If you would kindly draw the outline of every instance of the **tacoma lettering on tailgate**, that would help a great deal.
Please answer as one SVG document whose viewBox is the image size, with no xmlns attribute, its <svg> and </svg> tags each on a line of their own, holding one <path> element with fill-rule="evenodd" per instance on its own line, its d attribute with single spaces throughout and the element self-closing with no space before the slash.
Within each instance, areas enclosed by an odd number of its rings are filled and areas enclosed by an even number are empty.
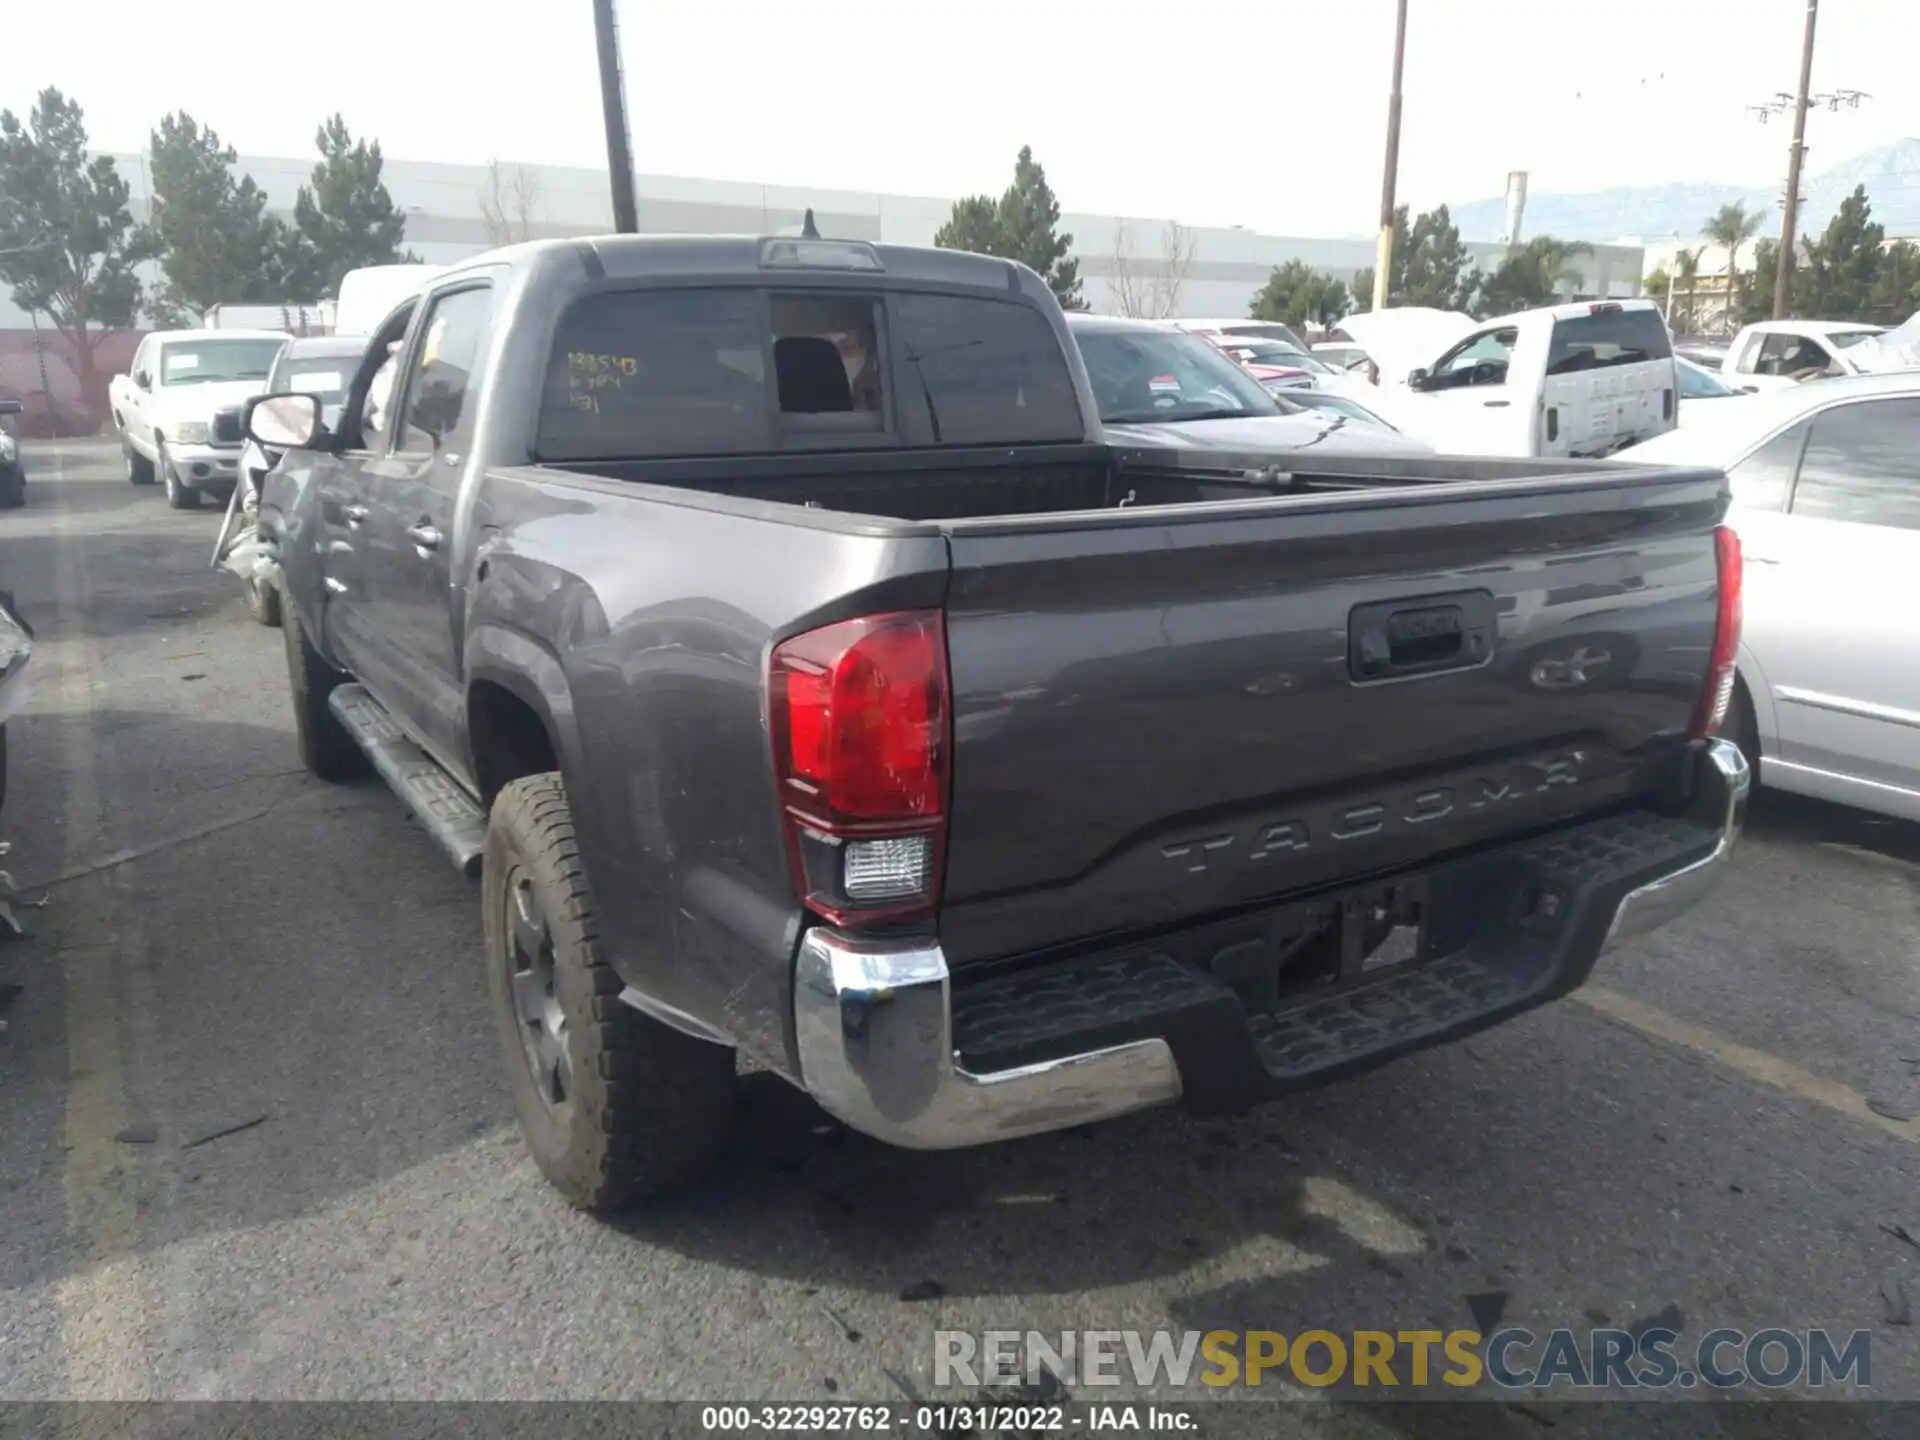
<svg viewBox="0 0 1920 1440">
<path fill-rule="evenodd" d="M 1226 832 L 1164 845 L 1161 854 L 1189 873 L 1202 873 L 1214 866 L 1235 861 L 1256 863 L 1303 852 L 1317 845 L 1338 844 L 1412 830 L 1452 816 L 1470 815 L 1521 802 L 1543 793 L 1579 784 L 1588 753 L 1578 750 L 1519 762 L 1445 784 L 1428 784 L 1354 804 L 1333 803 L 1302 816 L 1257 824 L 1248 832 Z"/>
</svg>

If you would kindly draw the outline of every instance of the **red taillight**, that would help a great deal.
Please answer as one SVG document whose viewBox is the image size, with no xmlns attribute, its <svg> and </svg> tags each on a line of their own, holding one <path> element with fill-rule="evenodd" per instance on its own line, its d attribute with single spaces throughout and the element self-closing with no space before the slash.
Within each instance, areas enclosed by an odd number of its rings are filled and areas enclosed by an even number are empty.
<svg viewBox="0 0 1920 1440">
<path fill-rule="evenodd" d="M 936 897 L 947 798 L 950 748 L 946 651 L 942 615 L 933 610 L 860 617 L 795 637 L 773 649 L 769 683 L 776 778 L 798 885 L 808 906 L 837 922 L 924 913 Z"/>
<path fill-rule="evenodd" d="M 1704 738 L 1715 733 L 1726 718 L 1734 687 L 1743 617 L 1743 555 L 1737 531 L 1724 525 L 1717 528 L 1714 535 L 1717 577 L 1717 599 L 1715 636 L 1707 675 L 1688 734 L 1692 738 Z"/>
</svg>

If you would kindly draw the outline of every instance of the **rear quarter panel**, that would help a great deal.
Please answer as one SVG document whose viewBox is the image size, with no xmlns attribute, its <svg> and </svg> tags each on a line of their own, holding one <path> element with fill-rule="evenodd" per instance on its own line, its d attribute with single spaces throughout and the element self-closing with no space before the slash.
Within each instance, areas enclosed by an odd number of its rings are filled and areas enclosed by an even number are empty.
<svg viewBox="0 0 1920 1440">
<path fill-rule="evenodd" d="M 786 636 L 862 612 L 939 606 L 947 583 L 947 542 L 932 530 L 901 535 L 828 516 L 808 525 L 789 507 L 759 506 L 524 468 L 485 475 L 476 499 L 477 544 L 467 619 L 468 656 L 500 654 L 508 635 L 552 658 L 541 688 L 612 963 L 627 984 L 716 1028 L 764 1062 L 792 1075 L 790 961 L 801 918 L 778 816 L 764 686 L 771 647 Z M 470 678 L 486 679 L 488 661 L 478 660 Z"/>
</svg>

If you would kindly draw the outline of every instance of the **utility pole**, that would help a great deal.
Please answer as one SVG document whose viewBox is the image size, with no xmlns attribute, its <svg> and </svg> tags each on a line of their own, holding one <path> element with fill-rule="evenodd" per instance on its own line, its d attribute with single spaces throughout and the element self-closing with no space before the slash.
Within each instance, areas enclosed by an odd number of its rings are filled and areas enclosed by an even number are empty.
<svg viewBox="0 0 1920 1440">
<path fill-rule="evenodd" d="M 1390 98 L 1372 307 L 1376 311 L 1386 309 L 1393 254 L 1395 197 L 1402 110 L 1402 85 L 1408 5 L 1408 0 L 1398 0 Z"/>
<path fill-rule="evenodd" d="M 1788 308 L 1792 265 L 1795 257 L 1799 193 L 1803 158 L 1805 124 L 1808 109 L 1817 15 L 1818 0 L 1808 0 L 1798 89 L 1795 106 L 1795 120 L 1783 208 L 1782 234 L 1776 268 L 1773 319 L 1785 319 Z"/>
<path fill-rule="evenodd" d="M 592 0 L 615 231 L 624 234 L 638 233 L 638 228 L 633 169 L 614 6 L 614 0 Z"/>
</svg>

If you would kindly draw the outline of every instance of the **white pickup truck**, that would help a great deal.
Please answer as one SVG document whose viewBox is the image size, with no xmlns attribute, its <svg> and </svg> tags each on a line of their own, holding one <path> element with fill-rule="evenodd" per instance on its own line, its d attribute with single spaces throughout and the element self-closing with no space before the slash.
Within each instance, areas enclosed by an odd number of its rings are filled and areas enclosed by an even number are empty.
<svg viewBox="0 0 1920 1440">
<path fill-rule="evenodd" d="M 1777 320 L 1746 325 L 1734 337 L 1720 371 L 1724 376 L 1760 389 L 1780 389 L 1802 380 L 1864 373 L 1853 352 L 1863 342 L 1885 333 L 1885 327 L 1868 323 L 1807 320 Z"/>
<path fill-rule="evenodd" d="M 1340 321 L 1340 330 L 1367 351 L 1379 373 L 1375 387 L 1354 376 L 1322 382 L 1323 388 L 1353 395 L 1398 429 L 1449 454 L 1524 457 L 1601 457 L 1675 427 L 1679 406 L 1679 379 L 1667 327 L 1651 300 L 1627 299 L 1562 304 L 1481 321 L 1455 312 L 1414 309 L 1362 313 Z"/>
<path fill-rule="evenodd" d="M 207 329 L 155 332 L 142 340 L 127 374 L 113 377 L 109 389 L 110 406 L 131 484 L 164 483 L 168 504 L 177 509 L 196 508 L 203 493 L 223 502 L 233 493 L 243 438 L 236 427 L 231 434 L 216 434 L 215 414 L 262 392 L 275 358 L 291 337 L 281 331 Z"/>
</svg>

